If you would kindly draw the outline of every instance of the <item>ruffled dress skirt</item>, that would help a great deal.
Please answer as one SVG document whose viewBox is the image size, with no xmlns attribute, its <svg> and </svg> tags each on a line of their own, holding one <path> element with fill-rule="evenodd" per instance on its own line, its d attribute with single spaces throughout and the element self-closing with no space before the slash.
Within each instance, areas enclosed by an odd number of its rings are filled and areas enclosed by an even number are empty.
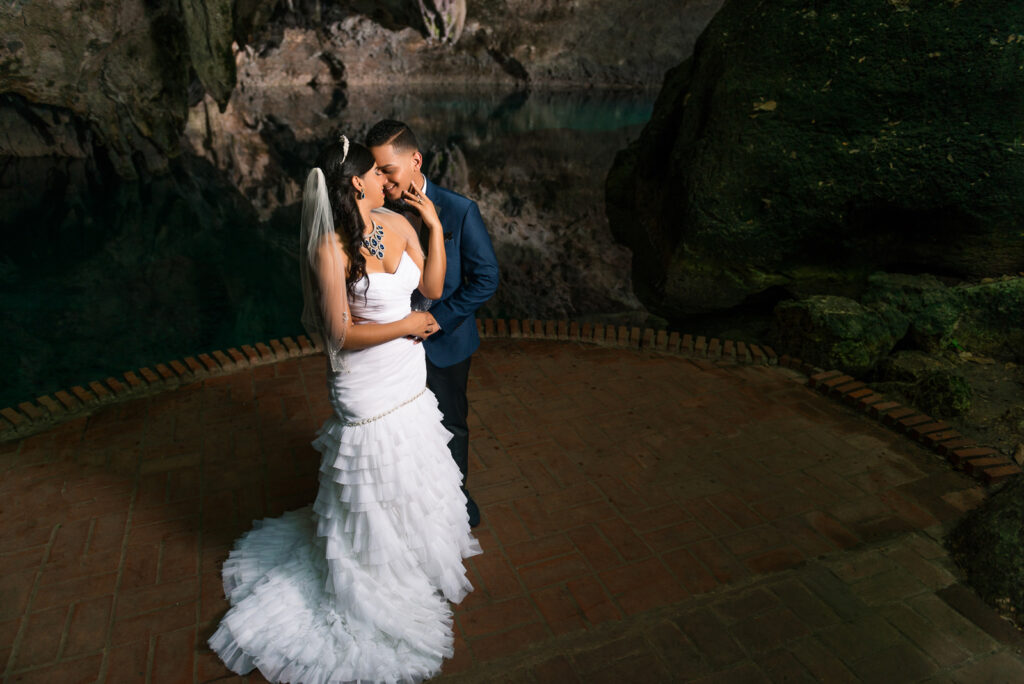
<svg viewBox="0 0 1024 684">
<path fill-rule="evenodd" d="M 422 346 L 403 339 L 351 354 L 348 373 L 328 373 L 328 387 L 335 413 L 321 428 L 313 444 L 321 454 L 318 495 L 313 505 L 260 521 L 237 541 L 223 567 L 223 586 L 231 606 L 209 643 L 231 671 L 242 675 L 256 668 L 270 681 L 321 684 L 348 682 L 417 682 L 438 674 L 443 660 L 453 655 L 452 613 L 448 602 L 460 602 L 471 589 L 462 560 L 482 551 L 471 535 L 459 471 L 446 446 L 452 435 L 443 428 L 435 396 L 426 388 Z"/>
</svg>

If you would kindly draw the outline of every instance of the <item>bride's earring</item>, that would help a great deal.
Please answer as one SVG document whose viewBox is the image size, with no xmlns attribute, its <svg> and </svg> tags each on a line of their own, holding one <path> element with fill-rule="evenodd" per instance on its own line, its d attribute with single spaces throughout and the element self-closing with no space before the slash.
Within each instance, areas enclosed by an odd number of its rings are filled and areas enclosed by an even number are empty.
<svg viewBox="0 0 1024 684">
<path fill-rule="evenodd" d="M 365 199 L 365 191 L 361 189 L 359 194 L 358 197 L 359 200 Z"/>
</svg>

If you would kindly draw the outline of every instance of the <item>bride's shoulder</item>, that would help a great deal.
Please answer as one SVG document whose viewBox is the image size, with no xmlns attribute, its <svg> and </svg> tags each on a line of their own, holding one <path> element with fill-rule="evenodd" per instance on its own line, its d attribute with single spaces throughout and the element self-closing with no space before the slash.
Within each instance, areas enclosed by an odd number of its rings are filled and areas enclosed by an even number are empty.
<svg viewBox="0 0 1024 684">
<path fill-rule="evenodd" d="M 406 237 L 414 234 L 414 230 L 409 222 L 405 217 L 398 213 L 384 207 L 375 209 L 371 212 L 376 220 L 386 228 L 388 228 Z"/>
</svg>

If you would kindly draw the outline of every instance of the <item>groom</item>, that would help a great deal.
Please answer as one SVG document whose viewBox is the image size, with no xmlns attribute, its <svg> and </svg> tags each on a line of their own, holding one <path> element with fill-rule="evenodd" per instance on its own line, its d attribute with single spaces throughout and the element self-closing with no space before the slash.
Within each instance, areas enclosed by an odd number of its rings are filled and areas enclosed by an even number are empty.
<svg viewBox="0 0 1024 684">
<path fill-rule="evenodd" d="M 447 265 L 442 298 L 433 302 L 429 310 L 440 330 L 424 340 L 427 363 L 427 385 L 436 396 L 443 415 L 442 425 L 454 435 L 448 446 L 453 458 L 461 471 L 471 527 L 478 526 L 480 518 L 479 508 L 466 491 L 469 445 L 467 385 L 471 356 L 480 343 L 475 321 L 475 311 L 491 297 L 498 287 L 499 273 L 495 253 L 476 203 L 456 193 L 428 182 L 421 170 L 423 159 L 413 132 L 406 124 L 393 120 L 383 120 L 373 125 L 365 141 L 386 181 L 384 185 L 389 207 L 403 214 L 421 235 L 421 243 L 426 244 L 422 223 L 418 212 L 404 205 L 401 193 L 413 186 L 423 191 L 436 207 L 443 229 Z"/>
</svg>

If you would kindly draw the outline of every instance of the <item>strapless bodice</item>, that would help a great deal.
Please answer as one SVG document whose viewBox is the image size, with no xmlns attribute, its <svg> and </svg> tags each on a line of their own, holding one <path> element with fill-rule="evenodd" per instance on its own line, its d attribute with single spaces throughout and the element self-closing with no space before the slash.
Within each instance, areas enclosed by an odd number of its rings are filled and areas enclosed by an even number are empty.
<svg viewBox="0 0 1024 684">
<path fill-rule="evenodd" d="M 410 313 L 411 293 L 419 285 L 420 274 L 419 267 L 404 250 L 394 273 L 380 272 L 367 274 L 365 283 L 356 283 L 355 294 L 351 299 L 349 304 L 352 316 L 374 323 L 386 323 L 400 320 Z"/>
</svg>

